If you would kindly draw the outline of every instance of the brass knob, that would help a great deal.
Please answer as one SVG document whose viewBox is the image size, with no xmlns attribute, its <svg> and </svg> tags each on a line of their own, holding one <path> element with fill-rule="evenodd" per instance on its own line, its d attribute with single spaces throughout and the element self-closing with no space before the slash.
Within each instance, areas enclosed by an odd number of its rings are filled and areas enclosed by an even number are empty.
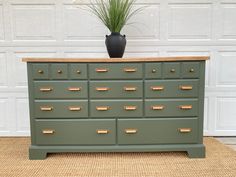
<svg viewBox="0 0 236 177">
<path fill-rule="evenodd" d="M 195 71 L 192 67 L 189 71 L 190 73 L 191 71 L 191 73 Z"/>
<path fill-rule="evenodd" d="M 76 71 L 77 74 L 81 74 L 81 71 L 79 70 Z"/>
<path fill-rule="evenodd" d="M 39 75 L 40 74 L 43 74 L 45 72 L 42 70 L 38 70 Z"/>
<path fill-rule="evenodd" d="M 177 130 L 181 133 L 189 133 L 193 130 L 190 128 L 180 128 Z"/>
<path fill-rule="evenodd" d="M 158 71 L 156 69 L 152 69 L 152 73 L 156 73 Z"/>
<path fill-rule="evenodd" d="M 125 129 L 125 133 L 128 134 L 135 134 L 139 131 L 136 129 Z"/>
<path fill-rule="evenodd" d="M 175 69 L 171 69 L 170 72 L 174 73 L 176 70 Z"/>
<path fill-rule="evenodd" d="M 57 72 L 58 74 L 62 74 L 64 72 L 62 70 L 58 70 Z"/>
</svg>

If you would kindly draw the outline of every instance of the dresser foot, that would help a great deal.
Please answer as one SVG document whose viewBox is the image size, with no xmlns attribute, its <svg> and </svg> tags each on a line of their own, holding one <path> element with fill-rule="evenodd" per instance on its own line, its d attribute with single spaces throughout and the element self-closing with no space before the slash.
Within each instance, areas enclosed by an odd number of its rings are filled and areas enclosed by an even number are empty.
<svg viewBox="0 0 236 177">
<path fill-rule="evenodd" d="M 204 147 L 192 148 L 188 150 L 187 149 L 188 157 L 191 158 L 205 158 L 205 147 L 203 146 Z"/>
<path fill-rule="evenodd" d="M 29 159 L 32 160 L 41 160 L 46 159 L 47 155 L 47 152 L 43 150 L 35 149 L 30 148 L 29 151 Z"/>
</svg>

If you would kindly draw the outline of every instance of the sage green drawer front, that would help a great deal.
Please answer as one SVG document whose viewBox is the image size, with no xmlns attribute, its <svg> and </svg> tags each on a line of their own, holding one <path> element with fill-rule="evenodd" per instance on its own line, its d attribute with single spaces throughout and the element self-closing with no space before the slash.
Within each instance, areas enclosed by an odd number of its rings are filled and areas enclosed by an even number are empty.
<svg viewBox="0 0 236 177">
<path fill-rule="evenodd" d="M 116 122 L 114 119 L 106 120 L 35 120 L 36 134 L 36 144 L 41 145 L 110 145 L 115 144 L 116 140 L 116 128 L 115 130 Z"/>
<path fill-rule="evenodd" d="M 148 117 L 180 117 L 197 116 L 198 114 L 198 100 L 196 99 L 160 99 L 158 100 L 145 100 L 145 116 Z"/>
<path fill-rule="evenodd" d="M 152 79 L 162 78 L 162 64 L 160 63 L 148 63 L 146 64 L 145 65 L 145 78 Z"/>
<path fill-rule="evenodd" d="M 191 118 L 185 119 L 178 118 L 180 119 L 119 119 L 117 127 L 118 127 L 118 144 L 171 144 L 192 143 L 197 143 L 198 137 L 198 122 L 197 118 Z"/>
<path fill-rule="evenodd" d="M 185 98 L 192 97 L 198 97 L 199 92 L 198 90 L 199 84 L 199 80 L 195 79 L 190 80 L 190 79 L 186 80 L 156 80 L 150 81 L 152 80 L 145 81 L 145 97 L 148 98 L 162 98 L 167 97 L 165 98 L 176 97 L 181 97 Z"/>
<path fill-rule="evenodd" d="M 182 77 L 185 78 L 199 78 L 200 74 L 200 66 L 199 62 L 183 62 L 182 65 Z"/>
<path fill-rule="evenodd" d="M 70 78 L 73 79 L 86 79 L 87 77 L 87 64 L 76 64 L 74 63 L 69 65 L 70 69 Z"/>
<path fill-rule="evenodd" d="M 90 79 L 141 79 L 143 75 L 142 64 L 134 63 L 117 63 L 113 64 L 89 64 L 89 71 Z"/>
<path fill-rule="evenodd" d="M 88 117 L 88 101 L 84 100 L 40 100 L 36 100 L 34 104 L 34 113 L 36 118 L 77 118 Z"/>
<path fill-rule="evenodd" d="M 33 79 L 49 79 L 49 65 L 47 64 L 32 64 L 32 67 Z"/>
<path fill-rule="evenodd" d="M 93 98 L 142 98 L 143 96 L 143 81 L 112 81 L 108 80 L 110 81 L 92 81 L 91 80 L 89 90 L 90 88 L 90 97 Z"/>
<path fill-rule="evenodd" d="M 34 97 L 37 98 L 46 98 L 44 99 L 53 98 L 87 98 L 88 96 L 88 94 L 87 81 L 34 81 Z"/>
<path fill-rule="evenodd" d="M 67 79 L 68 77 L 67 64 L 51 64 L 51 74 L 53 79 Z"/>
<path fill-rule="evenodd" d="M 143 115 L 143 101 L 141 100 L 131 100 L 133 101 L 125 100 L 91 100 L 90 105 L 90 116 L 93 117 L 142 117 Z"/>
<path fill-rule="evenodd" d="M 180 78 L 180 66 L 181 64 L 177 62 L 167 62 L 163 64 L 163 77 L 166 78 Z"/>
</svg>

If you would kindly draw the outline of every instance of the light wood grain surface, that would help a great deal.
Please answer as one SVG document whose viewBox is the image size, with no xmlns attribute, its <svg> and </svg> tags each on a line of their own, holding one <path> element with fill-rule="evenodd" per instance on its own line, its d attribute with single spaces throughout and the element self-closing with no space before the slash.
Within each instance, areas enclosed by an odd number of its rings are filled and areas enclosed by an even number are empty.
<svg viewBox="0 0 236 177">
<path fill-rule="evenodd" d="M 66 62 L 77 62 L 81 63 L 90 62 L 94 63 L 99 62 L 106 63 L 110 63 L 115 62 L 113 63 L 126 62 L 149 62 L 168 61 L 198 61 L 207 60 L 211 58 L 208 56 L 178 56 L 176 57 L 156 57 L 132 58 L 23 58 L 22 61 L 25 62 L 57 62 L 61 63 Z"/>
</svg>

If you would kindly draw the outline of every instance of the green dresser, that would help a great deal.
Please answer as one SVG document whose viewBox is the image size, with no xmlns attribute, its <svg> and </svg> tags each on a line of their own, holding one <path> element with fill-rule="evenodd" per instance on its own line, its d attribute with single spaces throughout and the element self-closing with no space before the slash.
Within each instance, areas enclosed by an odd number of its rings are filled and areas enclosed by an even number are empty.
<svg viewBox="0 0 236 177">
<path fill-rule="evenodd" d="M 204 96 L 205 68 L 205 61 L 210 57 L 203 56 L 193 57 L 188 57 L 131 58 L 121 59 L 58 59 L 23 58 L 23 62 L 27 62 L 29 91 L 30 118 L 31 130 L 31 145 L 29 149 L 29 159 L 46 159 L 47 153 L 68 152 L 148 152 L 171 151 L 187 151 L 189 158 L 201 158 L 205 157 L 205 148 L 203 144 L 203 118 Z"/>
</svg>

